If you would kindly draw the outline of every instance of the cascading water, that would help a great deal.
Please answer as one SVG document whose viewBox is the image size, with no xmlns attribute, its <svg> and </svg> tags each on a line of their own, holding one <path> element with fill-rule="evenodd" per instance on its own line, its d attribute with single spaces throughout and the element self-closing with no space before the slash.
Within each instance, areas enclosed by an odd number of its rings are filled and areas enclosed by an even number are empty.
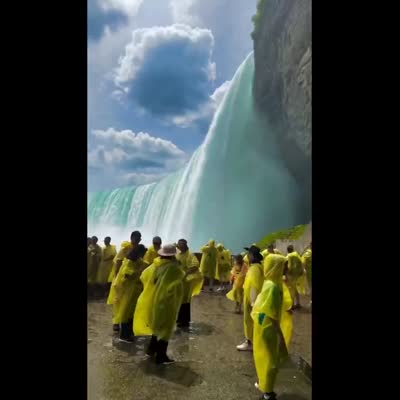
<svg viewBox="0 0 400 400">
<path fill-rule="evenodd" d="M 244 246 L 257 241 L 270 232 L 308 222 L 311 216 L 303 208 L 304 195 L 284 165 L 274 137 L 265 120 L 255 109 L 252 91 L 254 72 L 254 60 L 252 52 L 237 70 L 230 87 L 214 117 L 204 142 L 193 155 L 186 167 L 156 183 L 140 186 L 90 194 L 88 201 L 89 233 L 102 237 L 110 234 L 115 244 L 128 239 L 130 232 L 137 229 L 142 232 L 143 242 L 148 245 L 155 234 L 161 236 L 164 242 L 174 242 L 183 237 L 187 239 L 191 248 L 197 250 L 212 237 L 234 251 L 241 251 Z"/>
</svg>

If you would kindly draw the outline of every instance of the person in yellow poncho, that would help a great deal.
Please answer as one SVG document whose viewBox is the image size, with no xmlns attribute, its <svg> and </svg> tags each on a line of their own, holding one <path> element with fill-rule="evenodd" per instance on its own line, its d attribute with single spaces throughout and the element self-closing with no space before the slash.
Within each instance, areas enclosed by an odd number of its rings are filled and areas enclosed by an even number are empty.
<svg viewBox="0 0 400 400">
<path fill-rule="evenodd" d="M 306 274 L 307 282 L 311 298 L 310 304 L 311 304 L 312 298 L 312 244 L 310 241 L 309 249 L 306 250 L 302 257 L 302 261 Z"/>
<path fill-rule="evenodd" d="M 246 253 L 242 253 L 244 262 L 247 264 L 248 267 L 250 264 L 249 258 L 248 256 L 248 252 L 244 252 Z M 254 243 L 250 246 L 252 247 L 253 246 L 258 247 L 256 243 Z"/>
<path fill-rule="evenodd" d="M 251 313 L 252 307 L 257 297 L 261 290 L 264 281 L 262 266 L 261 264 L 263 259 L 260 250 L 257 246 L 252 245 L 250 248 L 245 248 L 248 252 L 248 257 L 250 264 L 244 283 L 244 324 L 245 342 L 235 348 L 240 351 L 253 351 L 253 321 L 251 317 Z"/>
<path fill-rule="evenodd" d="M 117 255 L 114 259 L 114 263 L 107 282 L 112 282 L 115 278 L 122 264 L 123 259 L 127 256 L 131 250 L 141 242 L 141 233 L 138 231 L 131 232 L 130 241 L 126 241 L 122 242 L 121 247 Z"/>
<path fill-rule="evenodd" d="M 160 237 L 156 236 L 155 238 L 154 236 L 153 241 L 152 240 L 153 245 L 149 247 L 143 259 L 148 265 L 152 264 L 155 258 L 159 257 L 158 252 L 159 251 L 161 247 L 162 241 Z"/>
<path fill-rule="evenodd" d="M 104 247 L 102 253 L 102 257 L 100 265 L 97 274 L 97 280 L 96 278 L 97 283 L 105 288 L 108 282 L 108 278 L 110 273 L 113 266 L 113 261 L 117 253 L 115 245 L 111 245 L 111 238 L 107 236 L 104 240 Z"/>
<path fill-rule="evenodd" d="M 286 258 L 288 263 L 287 284 L 289 290 L 291 294 L 294 304 L 293 309 L 301 308 L 300 301 L 300 297 L 298 289 L 298 283 L 299 279 L 303 274 L 303 266 L 301 258 L 297 251 L 295 251 L 293 245 L 289 245 L 287 248 L 288 253 Z"/>
<path fill-rule="evenodd" d="M 272 400 L 276 399 L 276 393 L 273 391 L 280 363 L 288 357 L 288 352 L 285 339 L 281 327 L 281 315 L 284 308 L 283 279 L 283 272 L 285 267 L 286 257 L 279 255 L 271 255 L 267 257 L 267 262 L 268 271 L 261 292 L 258 296 L 254 304 L 251 316 L 254 322 L 254 357 L 258 381 L 255 385 L 263 394 L 262 400 Z"/>
<path fill-rule="evenodd" d="M 145 354 L 151 356 L 156 356 L 156 363 L 161 364 L 170 364 L 175 362 L 167 356 L 168 342 L 173 334 L 179 310 L 182 303 L 183 293 L 183 280 L 185 275 L 180 264 L 176 259 L 176 247 L 172 243 L 164 246 L 158 253 L 160 257 L 155 259 L 152 265 L 145 269 L 140 278 L 144 286 L 143 291 L 139 297 L 136 307 L 134 317 L 134 334 L 138 336 L 143 335 L 151 335 L 151 339 Z"/>
<path fill-rule="evenodd" d="M 287 279 L 288 269 L 286 258 L 281 255 L 268 255 L 264 260 L 264 280 L 271 280 L 277 284 L 281 291 L 283 296 L 283 300 L 280 320 L 287 347 L 289 347 L 293 330 L 293 311 L 292 313 L 293 301 L 290 292 L 284 280 Z M 284 257 L 284 261 L 282 264 L 282 257 Z"/>
<path fill-rule="evenodd" d="M 179 262 L 185 274 L 185 277 L 183 281 L 183 295 L 182 302 L 177 319 L 177 326 L 183 328 L 190 326 L 191 316 L 191 301 L 192 297 L 200 294 L 203 283 L 203 277 L 199 269 L 199 262 L 196 256 L 188 250 L 189 248 L 185 239 L 180 239 L 177 244 L 178 253 L 176 254 L 176 258 Z"/>
<path fill-rule="evenodd" d="M 270 244 L 266 249 L 261 252 L 262 256 L 263 254 L 264 260 L 270 254 L 277 254 L 282 255 L 282 254 L 278 249 L 277 250 L 273 244 Z"/>
<path fill-rule="evenodd" d="M 96 280 L 97 274 L 101 260 L 102 256 L 102 250 L 100 246 L 98 244 L 98 239 L 95 235 L 91 239 L 91 243 L 88 248 L 89 252 L 88 257 L 89 257 L 88 268 L 88 284 L 96 284 Z"/>
<path fill-rule="evenodd" d="M 243 261 L 243 257 L 240 253 L 239 255 L 235 256 L 235 262 L 233 267 L 231 273 L 233 277 L 233 286 L 232 290 L 227 293 L 226 296 L 229 300 L 236 302 L 235 312 L 239 314 L 241 313 L 241 311 L 243 300 L 243 294 L 244 292 L 243 287 L 248 267 L 246 263 Z"/>
<path fill-rule="evenodd" d="M 114 259 L 113 267 L 110 274 L 109 281 L 112 280 L 112 283 L 107 301 L 107 305 L 112 305 L 114 300 L 115 294 L 115 288 L 113 284 L 115 280 L 122 265 L 122 263 L 125 258 L 130 252 L 134 248 L 140 244 L 141 238 L 141 234 L 138 230 L 131 233 L 130 242 L 126 241 L 121 243 L 121 247 L 118 253 Z M 113 321 L 113 330 L 117 333 L 120 329 L 119 324 Z"/>
<path fill-rule="evenodd" d="M 143 271 L 148 265 L 144 262 L 142 258 L 145 254 L 147 249 L 143 245 L 139 244 L 130 252 L 124 260 L 120 270 L 114 283 L 115 295 L 113 303 L 114 323 L 120 323 L 120 341 L 130 343 L 134 341 L 133 332 L 133 316 L 138 298 L 143 290 L 143 286 L 140 280 L 140 276 Z"/>
<path fill-rule="evenodd" d="M 204 277 L 209 279 L 209 290 L 213 292 L 213 288 L 216 271 L 217 261 L 217 250 L 215 246 L 215 241 L 210 239 L 209 243 L 201 248 L 202 256 L 200 266 L 200 270 Z"/>
<path fill-rule="evenodd" d="M 217 258 L 216 279 L 220 282 L 220 286 L 216 291 L 222 291 L 227 289 L 229 285 L 231 269 L 232 269 L 231 254 L 229 250 L 225 249 L 224 245 L 221 243 L 217 245 Z"/>
<path fill-rule="evenodd" d="M 283 302 L 282 306 L 280 324 L 283 335 L 285 340 L 286 346 L 289 350 L 293 332 L 293 300 L 291 296 L 290 292 L 285 281 L 284 280 L 282 284 L 283 296 Z M 286 277 L 288 269 L 287 264 L 285 262 L 284 277 Z"/>
</svg>

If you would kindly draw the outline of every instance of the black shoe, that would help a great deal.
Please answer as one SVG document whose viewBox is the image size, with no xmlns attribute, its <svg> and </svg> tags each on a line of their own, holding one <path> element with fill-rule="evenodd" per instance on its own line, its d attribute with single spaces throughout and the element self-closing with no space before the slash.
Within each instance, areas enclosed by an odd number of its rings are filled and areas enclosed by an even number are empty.
<svg viewBox="0 0 400 400">
<path fill-rule="evenodd" d="M 113 327 L 113 331 L 115 332 L 119 332 L 120 331 L 120 327 L 119 324 L 114 324 Z"/>
<path fill-rule="evenodd" d="M 168 342 L 163 340 L 158 340 L 156 354 L 156 363 L 158 364 L 162 364 L 166 365 L 174 363 L 175 361 L 169 358 L 167 355 Z"/>
<path fill-rule="evenodd" d="M 171 364 L 175 363 L 175 360 L 171 359 L 167 356 L 166 356 L 162 358 L 157 358 L 156 361 L 157 364 L 167 365 L 171 365 Z"/>
<path fill-rule="evenodd" d="M 259 399 L 262 400 L 276 400 L 277 398 L 277 396 L 275 392 L 269 392 L 271 393 L 266 393 Z"/>
</svg>

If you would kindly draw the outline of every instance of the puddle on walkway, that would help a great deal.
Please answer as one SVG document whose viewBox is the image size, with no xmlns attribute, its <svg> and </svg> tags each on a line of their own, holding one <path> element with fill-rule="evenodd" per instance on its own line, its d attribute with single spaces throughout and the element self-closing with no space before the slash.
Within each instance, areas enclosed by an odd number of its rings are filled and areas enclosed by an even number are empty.
<svg viewBox="0 0 400 400">
<path fill-rule="evenodd" d="M 88 304 L 88 383 L 88 400 L 120 400 L 124 399 L 151 400 L 158 398 L 165 400 L 204 400 L 208 399 L 223 400 L 258 400 L 261 394 L 253 387 L 256 380 L 253 356 L 251 353 L 238 352 L 235 346 L 243 341 L 243 316 L 234 314 L 231 309 L 232 303 L 220 296 L 210 296 L 206 293 L 195 299 L 192 309 L 193 323 L 189 329 L 177 329 L 168 347 L 168 354 L 178 362 L 170 366 L 158 365 L 144 354 L 149 337 L 137 337 L 133 344 L 119 343 L 118 338 L 112 331 L 111 308 L 100 301 Z M 279 372 L 276 388 L 280 400 L 311 400 L 311 384 L 292 363 L 287 363 Z"/>
</svg>

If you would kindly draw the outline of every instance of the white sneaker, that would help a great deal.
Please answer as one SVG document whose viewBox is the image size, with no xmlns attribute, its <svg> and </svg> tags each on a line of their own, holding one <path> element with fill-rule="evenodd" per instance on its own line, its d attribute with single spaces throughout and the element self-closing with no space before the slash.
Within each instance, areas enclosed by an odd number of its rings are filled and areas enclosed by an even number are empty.
<svg viewBox="0 0 400 400">
<path fill-rule="evenodd" d="M 119 343 L 126 343 L 131 344 L 135 341 L 132 339 L 126 339 L 120 338 L 118 339 Z"/>
<path fill-rule="evenodd" d="M 236 346 L 237 350 L 240 351 L 253 351 L 253 347 L 251 343 L 250 343 L 246 340 L 245 342 L 240 345 Z"/>
</svg>

